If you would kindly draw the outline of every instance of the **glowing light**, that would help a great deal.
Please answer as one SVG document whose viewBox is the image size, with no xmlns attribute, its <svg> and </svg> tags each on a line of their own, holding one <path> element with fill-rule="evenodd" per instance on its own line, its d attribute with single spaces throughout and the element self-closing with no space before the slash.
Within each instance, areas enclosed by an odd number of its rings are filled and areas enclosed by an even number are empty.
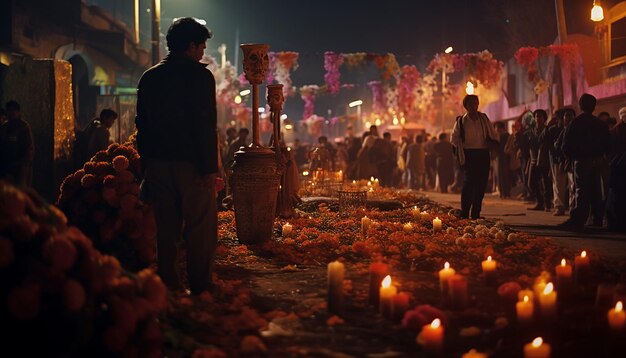
<svg viewBox="0 0 626 358">
<path fill-rule="evenodd" d="M 382 122 L 381 121 L 380 119 L 376 119 L 375 121 L 375 125 L 378 126 L 380 126 Z"/>
<path fill-rule="evenodd" d="M 252 92 L 248 89 L 240 91 L 240 96 L 245 96 L 250 94 Z"/>
<path fill-rule="evenodd" d="M 601 5 L 600 6 L 595 0 L 592 8 L 591 11 L 591 17 L 590 17 L 592 21 L 597 22 L 602 21 L 604 18 L 603 9 Z"/>
<path fill-rule="evenodd" d="M 391 282 L 392 282 L 390 275 L 387 275 L 383 280 L 381 284 L 381 285 L 383 288 L 387 288 L 391 286 Z"/>
<path fill-rule="evenodd" d="M 467 95 L 473 95 L 475 91 L 473 83 L 467 80 L 466 87 L 465 91 Z"/>
<path fill-rule="evenodd" d="M 308 176 L 309 174 L 309 172 L 307 171 L 303 171 L 302 174 L 304 176 Z"/>
<path fill-rule="evenodd" d="M 526 302 L 524 303 L 529 302 L 529 298 L 526 294 L 524 297 L 524 302 Z"/>
<path fill-rule="evenodd" d="M 288 118 L 287 114 L 282 114 L 280 118 L 282 120 L 284 120 Z"/>
<path fill-rule="evenodd" d="M 371 122 L 367 121 L 365 124 L 366 128 L 368 128 L 368 129 L 372 126 Z"/>
<path fill-rule="evenodd" d="M 263 107 L 259 107 L 258 110 L 259 113 L 263 113 L 265 112 L 265 108 Z"/>
<path fill-rule="evenodd" d="M 286 124 L 285 127 L 286 130 L 290 130 L 294 127 L 290 124 Z"/>
<path fill-rule="evenodd" d="M 238 95 L 237 95 L 234 100 L 235 103 L 238 104 L 242 103 L 242 98 Z"/>
<path fill-rule="evenodd" d="M 492 256 L 488 256 L 487 261 L 492 261 Z"/>
<path fill-rule="evenodd" d="M 581 256 L 582 258 L 583 256 L 583 258 L 587 256 L 587 255 L 586 251 L 582 251 Z"/>
<path fill-rule="evenodd" d="M 394 117 L 393 120 L 393 125 L 398 125 L 399 123 L 399 121 L 397 117 Z"/>
<path fill-rule="evenodd" d="M 449 262 L 445 262 L 444 267 L 445 269 L 449 269 L 450 267 L 450 266 Z"/>
<path fill-rule="evenodd" d="M 623 309 L 623 305 L 622 301 L 618 301 L 616 304 L 615 308 L 615 312 L 621 312 Z"/>
<path fill-rule="evenodd" d="M 566 266 L 566 260 L 563 258 L 561 261 L 561 266 L 564 267 Z"/>
<path fill-rule="evenodd" d="M 207 23 L 206 20 L 197 18 L 194 17 L 193 19 L 198 23 L 204 26 L 206 26 Z M 175 22 L 181 18 L 173 18 L 173 22 Z M 148 8 L 147 12 L 150 12 Z"/>
<path fill-rule="evenodd" d="M 543 339 L 540 337 L 538 337 L 534 339 L 532 343 L 532 346 L 536 348 L 541 346 L 543 343 Z"/>
<path fill-rule="evenodd" d="M 351 108 L 362 105 L 363 103 L 363 101 L 361 100 L 356 100 L 354 101 L 353 101 L 349 103 L 349 107 Z"/>
<path fill-rule="evenodd" d="M 437 318 L 435 319 L 431 322 L 431 328 L 435 329 L 440 327 L 441 325 L 441 320 Z"/>
<path fill-rule="evenodd" d="M 453 51 L 453 47 L 451 46 L 450 46 L 446 48 L 444 52 L 447 54 L 451 53 Z"/>
<path fill-rule="evenodd" d="M 554 288 L 553 283 L 552 284 L 551 282 L 547 284 L 544 289 L 543 292 L 544 295 L 547 295 L 553 292 Z"/>
</svg>

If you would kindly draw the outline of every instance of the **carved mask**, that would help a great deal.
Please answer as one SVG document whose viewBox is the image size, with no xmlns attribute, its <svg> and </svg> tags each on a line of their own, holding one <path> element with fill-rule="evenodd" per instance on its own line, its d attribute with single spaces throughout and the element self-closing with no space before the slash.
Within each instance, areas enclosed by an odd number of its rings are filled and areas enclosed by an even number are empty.
<svg viewBox="0 0 626 358">
<path fill-rule="evenodd" d="M 284 101 L 283 88 L 283 84 L 273 84 L 267 86 L 267 103 L 269 104 L 270 108 L 273 112 L 281 111 L 283 106 Z"/>
<path fill-rule="evenodd" d="M 243 67 L 246 78 L 251 84 L 261 84 L 265 79 L 269 64 L 269 59 L 268 55 L 269 49 L 269 45 L 265 44 L 242 44 L 240 46 L 243 52 Z"/>
</svg>

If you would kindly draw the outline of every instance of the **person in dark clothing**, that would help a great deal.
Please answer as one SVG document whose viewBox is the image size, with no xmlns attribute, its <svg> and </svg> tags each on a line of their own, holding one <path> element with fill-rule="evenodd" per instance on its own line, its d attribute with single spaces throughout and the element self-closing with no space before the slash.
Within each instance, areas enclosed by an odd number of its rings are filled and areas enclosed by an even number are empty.
<svg viewBox="0 0 626 358">
<path fill-rule="evenodd" d="M 199 63 L 206 47 L 206 42 L 211 36 L 209 30 L 194 19 L 188 17 L 175 20 L 166 35 L 169 52 L 166 58 L 143 74 L 138 84 L 137 115 L 136 120 L 138 149 L 145 172 L 145 178 L 142 184 L 142 195 L 153 204 L 157 226 L 157 255 L 158 273 L 168 287 L 175 290 L 183 288 L 178 275 L 177 242 L 182 236 L 186 246 L 187 260 L 187 276 L 191 292 L 196 295 L 212 287 L 212 270 L 217 242 L 216 179 L 218 167 L 216 90 L 213 74 Z"/>
<path fill-rule="evenodd" d="M 574 228 L 582 228 L 589 217 L 591 207 L 594 226 L 602 226 L 604 207 L 602 202 L 600 173 L 602 161 L 611 152 L 611 138 L 608 126 L 592 114 L 596 105 L 596 98 L 589 94 L 583 94 L 579 100 L 579 106 L 583 113 L 576 117 L 566 129 L 563 137 L 562 148 L 564 154 L 574 162 L 574 189 L 575 193 L 574 206 L 570 213 L 570 218 L 560 226 Z"/>
<path fill-rule="evenodd" d="M 377 138 L 370 152 L 370 159 L 376 166 L 380 180 L 380 184 L 385 187 L 389 187 L 393 186 L 393 176 L 394 170 L 397 166 L 396 155 L 391 139 L 391 134 L 387 132 L 383 134 L 383 138 Z"/>
<path fill-rule="evenodd" d="M 439 178 L 440 193 L 447 193 L 449 185 L 454 181 L 454 161 L 453 146 L 449 141 L 446 133 L 439 133 L 439 141 L 434 146 L 434 150 L 436 154 L 437 174 Z"/>
<path fill-rule="evenodd" d="M 500 142 L 499 152 L 497 158 L 497 165 L 498 187 L 500 198 L 510 198 L 511 185 L 510 155 L 504 150 L 510 136 L 505 127 L 505 123 L 501 122 L 496 122 L 494 126 L 499 136 L 499 144 Z"/>
<path fill-rule="evenodd" d="M 529 132 L 530 156 L 531 161 L 530 168 L 530 177 L 529 186 L 536 196 L 537 204 L 528 210 L 540 210 L 551 211 L 552 203 L 552 184 L 549 172 L 549 145 L 545 138 L 547 129 L 546 125 L 547 119 L 547 112 L 541 109 L 534 111 L 535 126 L 533 130 Z"/>
<path fill-rule="evenodd" d="M 531 131 L 532 133 L 533 117 L 532 112 L 528 111 L 520 116 L 519 121 L 521 128 L 514 133 L 515 144 L 519 151 L 519 157 L 521 168 L 521 173 L 523 188 L 522 199 L 526 201 L 533 202 L 535 201 L 535 197 L 528 185 L 529 181 L 530 157 L 530 147 L 529 138 Z"/>
<path fill-rule="evenodd" d="M 249 134 L 249 128 L 240 128 L 238 132 L 238 139 L 232 142 L 229 147 L 228 152 L 226 156 L 225 165 L 229 168 L 234 160 L 235 153 L 240 150 L 241 147 L 248 145 L 247 138 Z"/>
<path fill-rule="evenodd" d="M 111 142 L 110 139 L 110 130 L 118 116 L 116 112 L 110 109 L 103 109 L 98 117 L 93 119 L 84 130 L 77 133 L 73 152 L 75 167 L 80 168 L 88 161 L 99 151 L 107 149 Z"/>
<path fill-rule="evenodd" d="M 24 186 L 30 186 L 32 181 L 32 167 L 35 151 L 33 138 L 30 125 L 21 118 L 21 108 L 18 102 L 14 101 L 8 101 L 6 105 L 7 120 L 0 127 L 0 178 L 4 178 L 15 185 Z"/>
<path fill-rule="evenodd" d="M 474 95 L 466 95 L 462 103 L 467 112 L 459 118 L 452 129 L 451 142 L 456 148 L 458 155 L 459 163 L 462 167 L 465 175 L 464 183 L 461 195 L 461 218 L 479 219 L 482 207 L 482 203 L 488 180 L 491 160 L 487 140 L 498 141 L 498 137 L 493 126 L 485 114 L 478 111 L 479 99 Z"/>
<path fill-rule="evenodd" d="M 550 171 L 552 179 L 553 203 L 556 210 L 554 216 L 562 216 L 569 207 L 569 203 L 567 190 L 568 184 L 568 176 L 567 172 L 564 168 L 563 163 L 565 159 L 561 150 L 556 144 L 564 129 L 565 114 L 570 110 L 558 109 L 555 114 L 544 133 L 543 140 L 548 147 L 549 151 L 550 165 Z"/>
</svg>

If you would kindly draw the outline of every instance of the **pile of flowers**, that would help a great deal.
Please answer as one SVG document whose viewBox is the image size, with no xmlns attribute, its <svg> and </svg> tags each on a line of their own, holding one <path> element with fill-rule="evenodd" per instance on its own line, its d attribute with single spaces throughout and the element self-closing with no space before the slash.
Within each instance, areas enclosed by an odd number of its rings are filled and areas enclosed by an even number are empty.
<svg viewBox="0 0 626 358">
<path fill-rule="evenodd" d="M 94 248 L 91 240 L 78 229 L 67 225 L 65 215 L 55 207 L 46 204 L 35 195 L 23 192 L 4 182 L 0 182 L 0 292 L 2 303 L 0 310 L 0 325 L 4 333 L 5 350 L 33 356 L 90 356 L 103 354 L 155 357 L 160 356 L 162 337 L 156 316 L 167 307 L 167 289 L 156 274 L 147 269 L 133 275 L 126 274 L 115 257 L 104 255 Z"/>
<path fill-rule="evenodd" d="M 130 145 L 111 144 L 108 149 L 99 152 L 79 170 L 65 178 L 61 186 L 61 191 L 57 203 L 68 218 L 70 224 L 77 226 L 92 239 L 96 248 L 119 259 L 124 267 L 132 271 L 136 271 L 149 265 L 154 262 L 156 230 L 156 225 L 152 208 L 139 200 L 141 169 L 140 159 L 136 150 Z"/>
</svg>

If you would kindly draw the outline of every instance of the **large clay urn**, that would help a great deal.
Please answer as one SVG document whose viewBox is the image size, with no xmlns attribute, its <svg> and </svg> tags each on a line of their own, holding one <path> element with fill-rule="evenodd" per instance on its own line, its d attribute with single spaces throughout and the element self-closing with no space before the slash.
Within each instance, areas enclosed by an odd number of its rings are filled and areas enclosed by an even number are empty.
<svg viewBox="0 0 626 358">
<path fill-rule="evenodd" d="M 230 179 L 233 190 L 237 235 L 239 240 L 242 244 L 253 244 L 265 242 L 271 239 L 275 216 L 276 204 L 282 170 L 274 151 L 260 145 L 259 138 L 258 96 L 258 85 L 263 82 L 269 65 L 268 54 L 269 46 L 264 44 L 245 44 L 240 46 L 244 53 L 243 67 L 247 79 L 252 84 L 253 92 L 252 120 L 253 124 L 253 143 L 248 147 L 242 147 L 235 155 L 233 167 L 233 173 Z"/>
</svg>

